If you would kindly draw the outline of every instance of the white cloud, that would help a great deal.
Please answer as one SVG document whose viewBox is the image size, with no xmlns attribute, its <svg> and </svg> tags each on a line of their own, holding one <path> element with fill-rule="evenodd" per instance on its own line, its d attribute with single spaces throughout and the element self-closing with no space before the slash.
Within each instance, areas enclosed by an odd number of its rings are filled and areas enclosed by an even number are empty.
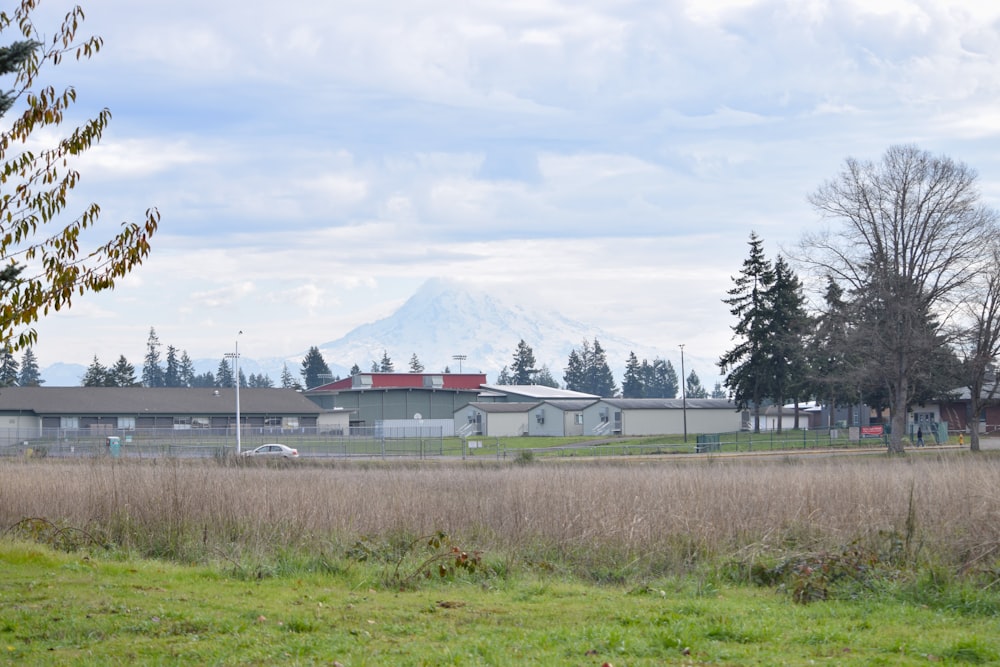
<svg viewBox="0 0 1000 667">
<path fill-rule="evenodd" d="M 1000 157 L 992 149 L 1000 124 L 993 109 L 1000 84 L 999 5 L 975 1 L 899 0 L 878 3 L 781 0 L 639 3 L 489 0 L 460 6 L 445 1 L 334 3 L 291 0 L 265 19 L 236 0 L 136 3 L 89 1 L 85 29 L 105 36 L 105 49 L 92 63 L 68 65 L 66 79 L 79 84 L 81 111 L 108 105 L 115 117 L 102 145 L 86 155 L 78 198 L 102 203 L 107 230 L 155 205 L 164 216 L 149 260 L 113 292 L 81 298 L 71 311 L 39 325 L 40 360 L 140 357 L 148 328 L 195 356 L 220 356 L 238 329 L 248 330 L 245 344 L 261 356 L 298 353 L 388 311 L 428 276 L 453 275 L 538 297 L 546 305 L 634 338 L 651 337 L 673 346 L 679 338 L 708 358 L 729 342 L 728 316 L 719 299 L 743 258 L 747 235 L 755 228 L 776 251 L 816 222 L 805 195 L 837 171 L 846 156 L 875 157 L 889 144 L 915 141 L 978 168 L 986 195 L 1000 199 Z"/>
</svg>

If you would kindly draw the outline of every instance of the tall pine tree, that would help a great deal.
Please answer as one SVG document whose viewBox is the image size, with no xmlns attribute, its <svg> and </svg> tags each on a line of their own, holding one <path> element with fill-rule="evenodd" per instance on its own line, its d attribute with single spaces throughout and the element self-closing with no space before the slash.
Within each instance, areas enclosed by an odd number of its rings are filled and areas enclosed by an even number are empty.
<svg viewBox="0 0 1000 667">
<path fill-rule="evenodd" d="M 113 381 L 110 377 L 107 368 L 101 364 L 96 354 L 91 364 L 87 369 L 81 381 L 82 386 L 89 387 L 96 387 L 113 386 Z"/>
<path fill-rule="evenodd" d="M 532 348 L 521 338 L 514 354 L 511 366 L 511 376 L 512 384 L 517 385 L 526 385 L 533 384 L 535 375 L 538 371 L 536 367 L 536 362 Z"/>
<path fill-rule="evenodd" d="M 641 366 L 634 352 L 630 351 L 626 366 L 625 373 L 623 377 L 622 394 L 623 398 L 643 398 L 646 394 L 646 389 Z"/>
<path fill-rule="evenodd" d="M 768 344 L 770 363 L 768 394 L 778 407 L 777 431 L 782 432 L 781 406 L 790 398 L 795 399 L 795 428 L 798 428 L 799 416 L 798 404 L 803 393 L 808 391 L 808 379 L 805 341 L 810 325 L 810 319 L 805 308 L 805 300 L 800 281 L 785 260 L 779 254 L 774 265 L 774 281 L 767 294 L 770 325 L 770 334 Z"/>
<path fill-rule="evenodd" d="M 136 386 L 138 382 L 135 375 L 135 369 L 133 365 L 129 363 L 124 355 L 121 355 L 115 365 L 106 370 L 113 386 L 122 387 L 129 387 Z"/>
<path fill-rule="evenodd" d="M 395 371 L 394 365 L 386 350 L 384 350 L 383 355 L 379 364 L 378 372 L 387 373 L 391 373 Z"/>
<path fill-rule="evenodd" d="M 686 398 L 700 399 L 708 397 L 708 393 L 701 383 L 699 376 L 698 376 L 693 368 L 688 375 L 686 382 Z"/>
<path fill-rule="evenodd" d="M 733 278 L 733 287 L 728 291 L 729 297 L 723 300 L 738 321 L 732 327 L 735 345 L 721 357 L 718 365 L 725 376 L 725 385 L 731 392 L 739 410 L 745 410 L 752 406 L 754 415 L 754 432 L 760 432 L 760 404 L 767 395 L 770 360 L 769 341 L 771 333 L 771 311 L 767 296 L 775 280 L 774 269 L 764 253 L 762 240 L 752 232 L 749 240 L 750 252 L 739 275 Z"/>
<path fill-rule="evenodd" d="M 178 357 L 178 350 L 172 345 L 168 345 L 166 357 L 166 366 L 164 376 L 164 386 L 169 387 L 178 387 L 183 386 L 181 380 L 181 374 L 180 361 Z"/>
<path fill-rule="evenodd" d="M 424 372 L 424 365 L 420 361 L 415 352 L 411 357 L 409 365 L 410 369 L 410 373 L 414 373 L 415 374 Z"/>
<path fill-rule="evenodd" d="M 160 344 L 159 340 L 153 327 L 151 326 L 147 342 L 147 351 L 145 356 L 142 374 L 142 384 L 146 387 L 164 387 L 164 371 L 160 364 L 160 354 L 159 350 Z"/>
<path fill-rule="evenodd" d="M 235 382 L 233 370 L 233 361 L 225 357 L 219 362 L 215 376 L 215 386 L 223 388 L 235 388 Z"/>
<path fill-rule="evenodd" d="M 317 346 L 311 346 L 308 351 L 302 362 L 301 370 L 300 372 L 305 384 L 305 389 L 309 389 L 319 386 L 324 383 L 331 374 L 330 369 Z M 385 353 L 383 358 L 388 358 Z"/>
<path fill-rule="evenodd" d="M 194 380 L 196 375 L 193 363 L 185 349 L 182 353 L 179 364 L 179 378 L 181 387 L 194 387 Z"/>
<path fill-rule="evenodd" d="M 588 392 L 601 397 L 614 397 L 617 392 L 617 386 L 607 360 L 605 351 L 595 336 L 591 350 L 591 355 L 588 365 Z"/>
<path fill-rule="evenodd" d="M 19 364 L 11 350 L 7 347 L 0 355 L 0 386 L 13 386 L 18 384 L 19 370 Z"/>
<path fill-rule="evenodd" d="M 286 362 L 283 366 L 282 372 L 280 377 L 281 381 L 281 387 L 285 389 L 296 389 L 301 387 L 295 380 L 288 367 Z"/>
<path fill-rule="evenodd" d="M 587 339 L 583 341 L 581 350 L 573 349 L 570 354 L 564 377 L 567 389 L 580 392 L 593 394 L 604 397 L 613 397 L 617 392 L 617 387 L 606 358 L 606 354 L 599 341 L 595 338 L 592 345 Z"/>
<path fill-rule="evenodd" d="M 18 384 L 23 387 L 26 386 L 39 386 L 44 383 L 40 376 L 37 360 L 32 349 L 29 347 L 25 349 L 20 362 L 20 371 L 18 380 Z"/>
</svg>

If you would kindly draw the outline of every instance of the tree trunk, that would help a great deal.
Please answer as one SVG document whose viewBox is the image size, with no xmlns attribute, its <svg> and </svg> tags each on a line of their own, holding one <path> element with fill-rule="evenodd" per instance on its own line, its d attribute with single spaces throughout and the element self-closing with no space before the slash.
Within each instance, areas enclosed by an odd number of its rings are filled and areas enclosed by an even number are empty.
<svg viewBox="0 0 1000 667">
<path fill-rule="evenodd" d="M 904 380 L 898 384 L 895 389 L 891 414 L 891 432 L 889 440 L 889 452 L 898 454 L 904 452 L 903 442 L 903 438 L 905 434 L 907 411 L 907 386 Z"/>
<path fill-rule="evenodd" d="M 970 414 L 967 420 L 967 430 L 969 431 L 970 443 L 970 451 L 976 452 L 980 451 L 979 424 L 979 415 L 983 409 L 983 401 L 976 398 L 978 396 L 982 396 L 982 383 L 977 382 L 973 382 L 970 388 Z"/>
</svg>

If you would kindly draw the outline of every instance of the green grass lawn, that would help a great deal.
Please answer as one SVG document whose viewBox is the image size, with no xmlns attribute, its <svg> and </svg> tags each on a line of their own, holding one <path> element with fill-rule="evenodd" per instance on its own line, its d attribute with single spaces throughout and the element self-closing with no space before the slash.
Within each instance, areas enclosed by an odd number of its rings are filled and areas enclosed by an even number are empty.
<svg viewBox="0 0 1000 667">
<path fill-rule="evenodd" d="M 215 566 L 189 566 L 81 552 L 61 553 L 33 543 L 4 541 L 0 543 L 0 664 L 265 664 L 420 665 L 653 665 L 676 664 L 764 665 L 881 665 L 986 664 L 1000 662 L 1000 625 L 992 605 L 979 614 L 967 607 L 944 604 L 923 605 L 891 595 L 797 604 L 781 589 L 717 584 L 695 577 L 628 588 L 590 585 L 526 567 L 504 576 L 495 571 L 422 581 L 406 590 L 385 586 L 376 565 L 334 558 L 323 573 L 304 570 L 260 578 L 223 562 Z"/>
</svg>

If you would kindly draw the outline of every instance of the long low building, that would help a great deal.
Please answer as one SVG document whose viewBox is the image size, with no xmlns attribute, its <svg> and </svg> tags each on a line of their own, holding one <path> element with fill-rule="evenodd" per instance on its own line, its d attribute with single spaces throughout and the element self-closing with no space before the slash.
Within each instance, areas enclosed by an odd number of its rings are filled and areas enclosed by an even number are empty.
<svg viewBox="0 0 1000 667">
<path fill-rule="evenodd" d="M 236 425 L 236 388 L 53 387 L 3 387 L 0 391 L 0 444 L 9 444 L 29 439 L 48 436 L 59 431 L 83 431 L 95 435 L 154 429 L 227 429 Z M 245 428 L 347 430 L 348 412 L 326 412 L 294 389 L 240 388 L 240 424 Z"/>
<path fill-rule="evenodd" d="M 681 434 L 685 432 L 711 434 L 741 431 L 743 414 L 736 409 L 735 403 L 726 399 L 640 399 L 604 398 L 585 408 L 583 417 L 585 433 L 633 436 Z"/>
<path fill-rule="evenodd" d="M 467 436 L 517 437 L 522 436 L 636 436 L 681 434 L 685 432 L 713 434 L 740 431 L 742 424 L 742 413 L 737 411 L 734 402 L 722 399 L 639 399 L 600 399 L 594 397 L 583 399 L 559 399 L 505 402 L 473 402 L 455 411 L 455 433 Z"/>
</svg>

